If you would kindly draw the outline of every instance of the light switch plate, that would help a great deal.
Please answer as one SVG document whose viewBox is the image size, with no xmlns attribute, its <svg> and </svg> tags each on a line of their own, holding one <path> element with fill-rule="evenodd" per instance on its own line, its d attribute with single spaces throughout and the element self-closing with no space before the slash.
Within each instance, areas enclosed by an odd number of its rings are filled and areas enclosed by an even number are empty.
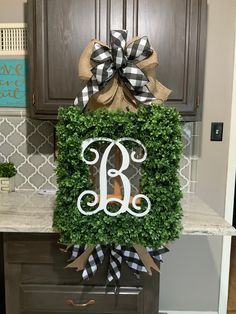
<svg viewBox="0 0 236 314">
<path fill-rule="evenodd" d="M 211 125 L 211 141 L 222 141 L 223 137 L 223 122 L 212 122 Z"/>
</svg>

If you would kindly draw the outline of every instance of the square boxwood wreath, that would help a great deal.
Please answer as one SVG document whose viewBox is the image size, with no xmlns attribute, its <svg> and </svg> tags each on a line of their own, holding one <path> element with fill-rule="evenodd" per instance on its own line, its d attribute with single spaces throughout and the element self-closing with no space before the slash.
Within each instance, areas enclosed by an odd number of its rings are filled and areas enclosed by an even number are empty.
<svg viewBox="0 0 236 314">
<path fill-rule="evenodd" d="M 154 105 L 148 106 L 140 106 L 137 112 L 110 111 L 101 109 L 91 112 L 83 113 L 78 107 L 60 108 L 59 113 L 59 121 L 57 125 L 58 147 L 58 163 L 57 170 L 58 188 L 54 218 L 54 225 L 60 233 L 62 243 L 79 244 L 118 244 L 130 246 L 134 244 L 140 244 L 157 248 L 179 237 L 181 226 L 182 209 L 180 204 L 181 194 L 178 174 L 178 170 L 182 147 L 180 116 L 174 108 L 168 108 L 163 105 Z M 151 210 L 145 217 L 134 217 L 126 212 L 115 217 L 108 216 L 102 211 L 94 215 L 88 216 L 81 214 L 77 207 L 77 198 L 85 190 L 94 189 L 90 176 L 89 167 L 81 158 L 81 144 L 86 138 L 107 137 L 115 140 L 122 137 L 130 137 L 141 141 L 147 149 L 147 158 L 141 165 L 140 193 L 144 194 L 151 200 Z"/>
</svg>

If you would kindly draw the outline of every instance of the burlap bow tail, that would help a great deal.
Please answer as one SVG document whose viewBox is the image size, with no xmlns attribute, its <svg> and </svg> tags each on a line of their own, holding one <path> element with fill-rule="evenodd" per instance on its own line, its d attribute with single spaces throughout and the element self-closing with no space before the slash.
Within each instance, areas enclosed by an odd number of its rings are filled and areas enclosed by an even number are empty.
<svg viewBox="0 0 236 314">
<path fill-rule="evenodd" d="M 158 64 L 157 60 L 157 56 L 154 50 L 152 50 L 147 37 L 137 38 L 132 39 L 130 43 L 126 45 L 127 31 L 123 30 L 111 31 L 111 48 L 96 40 L 92 40 L 85 49 L 81 56 L 79 66 L 79 77 L 87 83 L 75 100 L 75 105 L 80 104 L 83 108 L 87 107 L 93 109 L 104 106 L 114 109 L 115 108 L 136 110 L 135 109 L 139 103 L 148 104 L 154 101 L 158 101 L 162 102 L 166 100 L 171 91 L 165 87 L 156 80 L 156 73 L 155 68 Z"/>
</svg>

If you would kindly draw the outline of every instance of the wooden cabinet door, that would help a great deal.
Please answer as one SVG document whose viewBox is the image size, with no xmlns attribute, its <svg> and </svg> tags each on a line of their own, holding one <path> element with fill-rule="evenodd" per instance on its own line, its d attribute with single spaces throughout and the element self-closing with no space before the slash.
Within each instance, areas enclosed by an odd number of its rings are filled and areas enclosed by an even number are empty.
<svg viewBox="0 0 236 314">
<path fill-rule="evenodd" d="M 205 39 L 206 31 L 206 0 L 137 0 L 136 8 L 129 8 L 127 15 L 129 18 L 129 26 L 134 20 L 133 27 L 133 35 L 143 36 L 147 35 L 153 47 L 157 51 L 159 63 L 157 70 L 157 77 L 160 82 L 172 90 L 172 92 L 167 101 L 167 105 L 174 106 L 182 115 L 184 120 L 194 120 L 200 117 L 201 108 L 197 108 L 202 104 L 203 95 Z"/>
<path fill-rule="evenodd" d="M 119 29 L 124 28 L 124 24 L 125 6 L 123 1 L 89 0 L 28 0 L 28 31 L 29 81 L 30 92 L 29 101 L 31 105 L 31 117 L 43 119 L 56 119 L 59 106 L 68 106 L 72 104 L 82 85 L 78 78 L 78 64 L 81 53 L 91 39 L 97 38 L 109 43 L 110 29 Z"/>
<path fill-rule="evenodd" d="M 33 106 L 33 116 L 41 118 L 56 118 L 57 111 L 59 106 L 67 106 L 71 104 L 81 86 L 78 77 L 78 63 L 80 55 L 85 46 L 91 38 L 96 38 L 99 34 L 97 22 L 99 12 L 98 12 L 95 0 L 52 0 L 48 1 L 44 0 L 28 1 L 28 12 L 29 20 L 28 24 L 29 32 L 29 48 L 30 76 Z"/>
<path fill-rule="evenodd" d="M 78 63 L 80 55 L 90 39 L 97 38 L 108 43 L 110 29 L 127 29 L 129 37 L 147 35 L 154 49 L 157 50 L 160 64 L 157 69 L 157 76 L 160 82 L 173 90 L 167 104 L 176 107 L 181 113 L 185 120 L 193 120 L 201 116 L 198 106 L 202 104 L 203 88 L 206 21 L 206 0 L 107 0 L 28 0 L 29 55 L 29 64 L 30 72 L 29 76 L 31 112 L 33 116 L 43 119 L 56 119 L 58 107 L 71 105 L 75 97 L 82 86 L 78 78 Z"/>
<path fill-rule="evenodd" d="M 5 300 L 4 291 L 4 271 L 3 254 L 3 240 L 2 233 L 0 233 L 0 313 L 4 313 L 4 309 L 5 303 L 4 298 Z"/>
</svg>

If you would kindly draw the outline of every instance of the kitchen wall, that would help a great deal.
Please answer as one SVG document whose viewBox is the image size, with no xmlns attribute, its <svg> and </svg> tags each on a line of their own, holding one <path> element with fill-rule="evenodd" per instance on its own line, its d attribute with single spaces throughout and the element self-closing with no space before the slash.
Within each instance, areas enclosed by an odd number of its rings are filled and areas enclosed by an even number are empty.
<svg viewBox="0 0 236 314">
<path fill-rule="evenodd" d="M 202 123 L 201 142 L 197 174 L 198 179 L 197 188 L 197 194 L 223 216 L 225 208 L 225 202 L 229 140 L 230 119 L 232 102 L 232 86 L 234 55 L 235 22 L 236 12 L 236 1 L 232 0 L 220 1 L 222 0 L 208 0 L 208 24 L 204 100 L 204 106 Z M 166 259 L 162 268 L 161 283 L 161 309 L 165 309 L 193 311 L 217 311 L 218 309 L 222 250 L 222 237 L 195 237 L 183 236 L 180 240 L 175 242 L 170 253 Z M 210 122 L 217 121 L 224 122 L 224 134 L 222 142 L 210 142 Z M 227 291 L 221 291 L 222 294 L 227 294 Z M 227 312 L 221 312 L 218 314 L 224 314 Z"/>
<path fill-rule="evenodd" d="M 202 123 L 192 123 L 184 125 L 183 138 L 185 146 L 184 154 L 181 163 L 181 170 L 180 174 L 181 184 L 185 192 L 197 191 L 202 198 L 220 213 L 224 214 L 224 206 L 229 127 L 231 102 L 234 26 L 235 8 L 236 2 L 232 0 L 208 0 L 208 26 L 204 108 Z M 172 245 L 170 253 L 166 254 L 162 268 L 161 279 L 160 306 L 161 310 L 196 311 L 217 311 L 218 307 L 221 261 L 222 239 L 217 237 L 183 236 Z M 16 179 L 17 189 L 55 188 L 55 182 L 53 148 L 53 126 L 51 122 L 36 121 L 28 118 L 24 110 L 0 109 L 0 146 L 0 160 L 11 159 L 16 162 L 18 169 L 18 175 Z M 24 8 L 26 2 L 22 0 L 1 0 L 0 23 L 7 22 L 23 22 L 25 18 Z M 209 138 L 211 121 L 224 121 L 224 142 L 210 142 Z M 201 133 L 201 141 L 198 140 Z"/>
<path fill-rule="evenodd" d="M 22 0 L 0 0 L 0 23 L 22 23 L 26 21 L 26 2 L 28 1 Z"/>
</svg>

